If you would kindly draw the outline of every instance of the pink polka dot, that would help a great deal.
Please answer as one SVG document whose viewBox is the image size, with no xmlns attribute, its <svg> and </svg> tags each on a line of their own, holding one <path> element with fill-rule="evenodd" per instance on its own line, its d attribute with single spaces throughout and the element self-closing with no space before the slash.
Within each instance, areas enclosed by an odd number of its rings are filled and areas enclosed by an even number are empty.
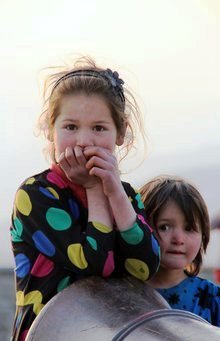
<svg viewBox="0 0 220 341">
<path fill-rule="evenodd" d="M 44 256 L 45 255 L 40 254 L 39 255 L 36 260 L 32 269 L 31 272 L 32 275 L 38 277 L 43 277 L 47 275 L 52 271 L 54 267 L 54 263 Z"/>
<path fill-rule="evenodd" d="M 67 182 L 64 181 L 64 179 L 62 179 L 59 175 L 52 171 L 47 174 L 47 180 L 54 184 L 55 184 L 60 188 L 66 188 L 68 186 Z"/>
<path fill-rule="evenodd" d="M 25 341 L 27 335 L 29 330 L 27 329 L 23 332 L 22 333 L 19 337 L 19 341 Z"/>
<path fill-rule="evenodd" d="M 113 251 L 109 251 L 108 254 L 104 267 L 102 275 L 103 277 L 107 277 L 111 275 L 111 274 L 114 270 L 114 256 Z"/>
<path fill-rule="evenodd" d="M 147 226 L 152 233 L 153 230 L 152 229 L 148 224 L 142 215 L 139 214 L 137 215 L 139 219 L 143 224 L 147 225 Z"/>
</svg>

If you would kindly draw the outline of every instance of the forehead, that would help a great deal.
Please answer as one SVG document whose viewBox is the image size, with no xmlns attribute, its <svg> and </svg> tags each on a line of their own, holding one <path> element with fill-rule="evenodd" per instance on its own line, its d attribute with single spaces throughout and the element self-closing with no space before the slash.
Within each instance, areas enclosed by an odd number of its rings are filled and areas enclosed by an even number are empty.
<svg viewBox="0 0 220 341">
<path fill-rule="evenodd" d="M 110 110 L 105 100 L 102 96 L 95 94 L 87 95 L 83 93 L 79 93 L 77 94 L 67 95 L 63 97 L 60 103 L 60 109 L 61 113 L 64 112 L 78 112 L 84 110 L 89 110 L 93 112 L 97 112 L 101 111 L 105 113 L 110 114 Z"/>
<path fill-rule="evenodd" d="M 172 199 L 168 199 L 163 205 L 160 209 L 159 212 L 158 216 L 162 217 L 165 216 L 179 216 L 184 217 L 184 213 L 180 206 Z"/>
</svg>

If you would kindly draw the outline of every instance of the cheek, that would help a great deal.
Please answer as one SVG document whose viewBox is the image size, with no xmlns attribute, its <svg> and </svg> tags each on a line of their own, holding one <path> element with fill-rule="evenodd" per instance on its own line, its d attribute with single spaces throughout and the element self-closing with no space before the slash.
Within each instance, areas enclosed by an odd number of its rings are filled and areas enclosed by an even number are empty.
<svg viewBox="0 0 220 341">
<path fill-rule="evenodd" d="M 56 150 L 60 152 L 64 151 L 66 148 L 66 147 L 71 145 L 69 140 L 70 140 L 67 135 L 63 133 L 58 131 L 57 133 L 55 130 L 54 135 L 54 142 L 55 150 Z"/>
<path fill-rule="evenodd" d="M 200 236 L 198 236 L 194 238 L 193 237 L 188 241 L 190 250 L 192 251 L 190 252 L 196 256 L 199 251 L 200 248 L 202 243 L 202 237 Z"/>
<path fill-rule="evenodd" d="M 107 140 L 106 138 L 101 141 L 97 141 L 97 146 L 99 146 L 108 150 L 112 153 L 114 152 L 116 144 L 116 141 L 113 139 L 111 139 Z"/>
<path fill-rule="evenodd" d="M 158 242 L 160 246 L 161 251 L 161 255 L 163 255 L 163 254 L 166 250 L 168 246 L 168 244 L 170 243 L 166 242 L 167 241 L 163 239 L 163 240 L 160 238 L 158 238 Z"/>
</svg>

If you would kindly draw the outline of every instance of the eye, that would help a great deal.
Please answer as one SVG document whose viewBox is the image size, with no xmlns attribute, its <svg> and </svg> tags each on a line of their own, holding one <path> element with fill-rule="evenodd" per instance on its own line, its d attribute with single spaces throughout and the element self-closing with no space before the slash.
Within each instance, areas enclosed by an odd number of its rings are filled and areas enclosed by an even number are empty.
<svg viewBox="0 0 220 341">
<path fill-rule="evenodd" d="M 185 228 L 186 231 L 189 232 L 199 232 L 199 230 L 197 226 L 195 226 L 187 225 Z"/>
<path fill-rule="evenodd" d="M 96 125 L 94 128 L 95 131 L 100 132 L 106 130 L 104 127 L 100 125 Z"/>
<path fill-rule="evenodd" d="M 170 226 L 166 224 L 161 224 L 163 225 L 159 225 L 157 228 L 158 231 L 167 232 L 170 228 Z"/>
<path fill-rule="evenodd" d="M 77 126 L 73 124 L 69 124 L 65 126 L 66 131 L 67 130 L 71 130 L 72 131 L 77 129 Z"/>
</svg>

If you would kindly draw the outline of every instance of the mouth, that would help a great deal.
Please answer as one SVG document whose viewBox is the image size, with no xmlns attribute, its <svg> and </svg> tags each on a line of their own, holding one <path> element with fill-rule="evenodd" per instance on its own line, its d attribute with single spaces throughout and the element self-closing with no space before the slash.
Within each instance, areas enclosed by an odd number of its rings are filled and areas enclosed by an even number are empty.
<svg viewBox="0 0 220 341">
<path fill-rule="evenodd" d="M 185 253 L 180 251 L 174 251 L 176 250 L 172 251 L 168 251 L 169 254 L 182 255 L 186 254 Z"/>
</svg>

